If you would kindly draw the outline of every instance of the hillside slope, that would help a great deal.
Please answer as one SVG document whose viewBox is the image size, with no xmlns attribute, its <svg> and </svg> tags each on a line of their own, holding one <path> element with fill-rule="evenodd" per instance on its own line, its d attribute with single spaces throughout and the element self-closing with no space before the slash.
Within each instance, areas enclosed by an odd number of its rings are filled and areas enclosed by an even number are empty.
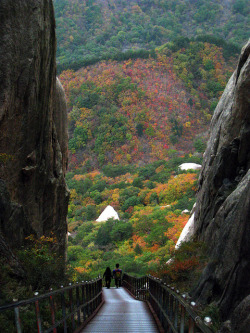
<svg viewBox="0 0 250 333">
<path fill-rule="evenodd" d="M 84 68 L 76 72 L 66 71 L 61 74 L 60 78 L 64 86 L 70 109 L 69 117 L 70 123 L 70 136 L 69 147 L 73 157 L 70 161 L 70 167 L 88 164 L 93 168 L 101 167 L 108 163 L 125 165 L 129 163 L 142 164 L 162 159 L 168 159 L 173 149 L 178 150 L 179 154 L 190 153 L 200 149 L 205 142 L 207 128 L 214 108 L 232 70 L 233 59 L 226 61 L 223 56 L 223 49 L 211 44 L 200 42 L 190 42 L 183 48 L 173 52 L 172 45 L 166 44 L 159 49 L 156 58 L 131 60 L 123 62 L 104 62 Z"/>
<path fill-rule="evenodd" d="M 57 28 L 57 35 L 58 43 L 57 58 L 59 70 L 69 68 L 78 68 L 84 64 L 88 64 L 99 59 L 120 57 L 130 50 L 144 49 L 151 50 L 167 42 L 172 41 L 181 36 L 192 38 L 206 34 L 217 36 L 221 40 L 216 40 L 221 46 L 224 40 L 234 44 L 242 46 L 248 39 L 248 33 L 246 28 L 249 24 L 249 2 L 245 0 L 202 0 L 196 1 L 190 0 L 186 1 L 182 0 L 161 1 L 157 0 L 137 0 L 133 1 L 115 0 L 54 0 Z M 234 45 L 230 45 L 227 52 L 233 52 L 237 50 Z"/>
</svg>

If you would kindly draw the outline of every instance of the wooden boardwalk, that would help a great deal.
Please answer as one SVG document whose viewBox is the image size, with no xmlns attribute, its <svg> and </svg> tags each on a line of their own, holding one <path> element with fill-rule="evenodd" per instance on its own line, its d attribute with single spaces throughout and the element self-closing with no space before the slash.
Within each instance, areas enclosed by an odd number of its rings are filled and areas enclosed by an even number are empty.
<svg viewBox="0 0 250 333">
<path fill-rule="evenodd" d="M 156 324 L 145 302 L 139 301 L 136 300 L 132 297 L 122 288 L 117 289 L 113 288 L 108 289 L 104 288 L 103 291 L 105 302 L 104 304 L 98 313 L 81 332 L 83 333 L 87 332 L 91 333 L 120 332 L 138 333 L 137 332 L 157 333 L 159 332 Z"/>
</svg>

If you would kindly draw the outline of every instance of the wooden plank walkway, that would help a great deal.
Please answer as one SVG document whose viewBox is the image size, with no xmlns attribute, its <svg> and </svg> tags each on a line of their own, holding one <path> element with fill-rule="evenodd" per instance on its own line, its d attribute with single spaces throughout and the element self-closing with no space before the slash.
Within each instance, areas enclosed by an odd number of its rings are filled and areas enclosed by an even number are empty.
<svg viewBox="0 0 250 333">
<path fill-rule="evenodd" d="M 103 291 L 105 302 L 104 304 L 98 313 L 80 333 L 90 333 L 121 332 L 138 333 L 136 332 L 158 333 L 159 331 L 155 322 L 146 303 L 141 301 L 137 301 L 122 288 L 111 288 L 109 289 L 103 288 Z"/>
</svg>

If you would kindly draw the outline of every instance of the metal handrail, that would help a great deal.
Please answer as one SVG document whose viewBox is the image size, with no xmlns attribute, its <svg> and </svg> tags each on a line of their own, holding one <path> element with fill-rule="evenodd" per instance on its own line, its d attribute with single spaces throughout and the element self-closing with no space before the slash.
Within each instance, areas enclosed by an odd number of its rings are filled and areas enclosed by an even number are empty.
<svg viewBox="0 0 250 333">
<path fill-rule="evenodd" d="M 188 304 L 186 300 L 186 295 L 180 295 L 179 291 L 163 282 L 159 279 L 151 276 L 145 276 L 137 278 L 124 273 L 123 278 L 123 286 L 127 289 L 137 298 L 143 300 L 147 300 L 150 304 L 161 323 L 162 326 L 167 333 L 183 333 L 188 328 L 188 333 L 212 333 L 211 329 L 208 327 L 196 312 L 191 305 Z M 194 302 L 190 303 L 195 306 Z"/>
<path fill-rule="evenodd" d="M 133 294 L 137 299 L 142 300 L 147 300 L 148 283 L 148 279 L 147 276 L 139 277 L 140 278 L 135 278 L 125 273 L 124 272 L 122 282 L 123 286 Z"/>
<path fill-rule="evenodd" d="M 32 312 L 36 322 L 31 332 L 46 333 L 52 332 L 57 333 L 57 329 L 63 329 L 63 333 L 73 332 L 84 324 L 84 323 L 92 314 L 102 302 L 102 278 L 96 278 L 95 280 L 78 283 L 65 287 L 61 286 L 61 289 L 55 290 L 42 295 L 35 293 L 35 297 L 25 300 L 13 302 L 15 303 L 0 306 L 0 313 L 7 313 L 7 311 L 13 311 L 13 324 L 15 327 L 17 333 L 27 332 L 25 320 L 22 323 L 22 317 L 30 306 L 34 305 Z"/>
</svg>

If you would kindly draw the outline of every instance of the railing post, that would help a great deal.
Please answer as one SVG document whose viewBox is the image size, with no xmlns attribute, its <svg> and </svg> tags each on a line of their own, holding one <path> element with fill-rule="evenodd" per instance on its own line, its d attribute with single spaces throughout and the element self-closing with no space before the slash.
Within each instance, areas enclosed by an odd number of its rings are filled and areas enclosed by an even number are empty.
<svg viewBox="0 0 250 333">
<path fill-rule="evenodd" d="M 51 313 L 52 325 L 55 325 L 55 310 L 54 301 L 52 296 L 53 295 L 49 296 L 50 307 Z M 57 329 L 55 327 L 53 330 L 53 333 L 57 333 Z M 49 290 L 52 291 L 52 289 Z"/>
<path fill-rule="evenodd" d="M 189 328 L 188 333 L 194 333 L 195 323 L 194 325 L 194 321 L 190 316 L 189 321 Z"/>
<path fill-rule="evenodd" d="M 157 283 L 158 287 L 158 299 L 160 304 L 159 311 L 159 317 L 161 324 L 163 321 L 163 317 L 162 304 L 163 306 L 162 297 L 162 287 L 160 281 Z"/>
<path fill-rule="evenodd" d="M 163 299 L 162 301 L 162 305 L 163 311 L 166 307 L 166 290 L 167 289 L 163 288 L 163 294 L 162 292 L 163 296 L 162 294 Z M 163 321 L 162 324 L 164 328 L 168 325 L 166 325 L 166 320 L 164 315 L 163 317 Z"/>
<path fill-rule="evenodd" d="M 170 302 L 169 315 L 171 322 L 173 319 L 173 297 L 174 296 L 170 295 Z"/>
<path fill-rule="evenodd" d="M 37 321 L 37 325 L 38 333 L 42 333 L 41 317 L 40 314 L 39 301 L 37 300 L 36 299 L 35 304 L 36 315 Z M 39 293 L 35 293 L 35 296 L 39 295 L 37 294 Z"/>
<path fill-rule="evenodd" d="M 90 315 L 93 311 L 93 306 L 94 304 L 92 300 L 93 298 L 93 284 L 91 281 L 90 286 Z"/>
<path fill-rule="evenodd" d="M 87 282 L 86 289 L 86 293 L 87 307 L 87 315 L 89 318 L 90 312 L 90 306 L 89 302 L 90 298 L 90 286 Z"/>
<path fill-rule="evenodd" d="M 86 317 L 86 286 L 84 283 L 82 286 L 82 302 L 83 306 L 82 310 L 83 314 L 83 321 L 85 321 Z"/>
<path fill-rule="evenodd" d="M 70 306 L 70 310 L 71 314 L 73 311 L 74 309 L 73 302 L 73 294 L 72 287 L 69 291 L 69 296 Z M 74 315 L 73 313 L 71 316 L 71 323 L 72 329 L 73 331 L 75 330 L 75 326 Z"/>
<path fill-rule="evenodd" d="M 175 300 L 175 304 L 174 319 L 174 326 L 177 330 L 178 324 L 178 318 L 179 306 L 179 302 L 176 298 Z"/>
<path fill-rule="evenodd" d="M 95 281 L 94 284 L 94 296 L 96 297 L 97 295 L 97 281 Z M 98 302 L 98 300 L 99 299 L 95 298 L 94 305 L 95 303 L 94 308 L 95 309 L 96 309 L 98 305 L 97 306 Z"/>
<path fill-rule="evenodd" d="M 169 315 L 169 311 L 170 297 L 169 291 L 167 289 L 166 294 L 166 311 L 167 315 Z"/>
<path fill-rule="evenodd" d="M 20 315 L 19 308 L 18 306 L 14 308 L 15 320 L 16 327 L 17 329 L 17 333 L 22 333 L 21 324 Z M 19 300 L 15 299 L 13 301 L 17 302 Z"/>
<path fill-rule="evenodd" d="M 185 309 L 183 305 L 181 305 L 181 311 L 180 326 L 180 333 L 184 333 L 185 319 Z"/>
<path fill-rule="evenodd" d="M 77 323 L 79 327 L 81 323 L 80 314 L 80 308 L 79 310 L 80 303 L 79 288 L 79 286 L 77 286 L 76 289 L 76 298 L 77 314 Z"/>
<path fill-rule="evenodd" d="M 64 295 L 64 291 L 62 291 L 61 294 L 61 303 L 62 309 L 63 321 L 64 329 L 64 333 L 67 333 L 67 329 L 66 314 L 65 299 Z M 63 289 L 63 286 L 62 287 Z"/>
</svg>

